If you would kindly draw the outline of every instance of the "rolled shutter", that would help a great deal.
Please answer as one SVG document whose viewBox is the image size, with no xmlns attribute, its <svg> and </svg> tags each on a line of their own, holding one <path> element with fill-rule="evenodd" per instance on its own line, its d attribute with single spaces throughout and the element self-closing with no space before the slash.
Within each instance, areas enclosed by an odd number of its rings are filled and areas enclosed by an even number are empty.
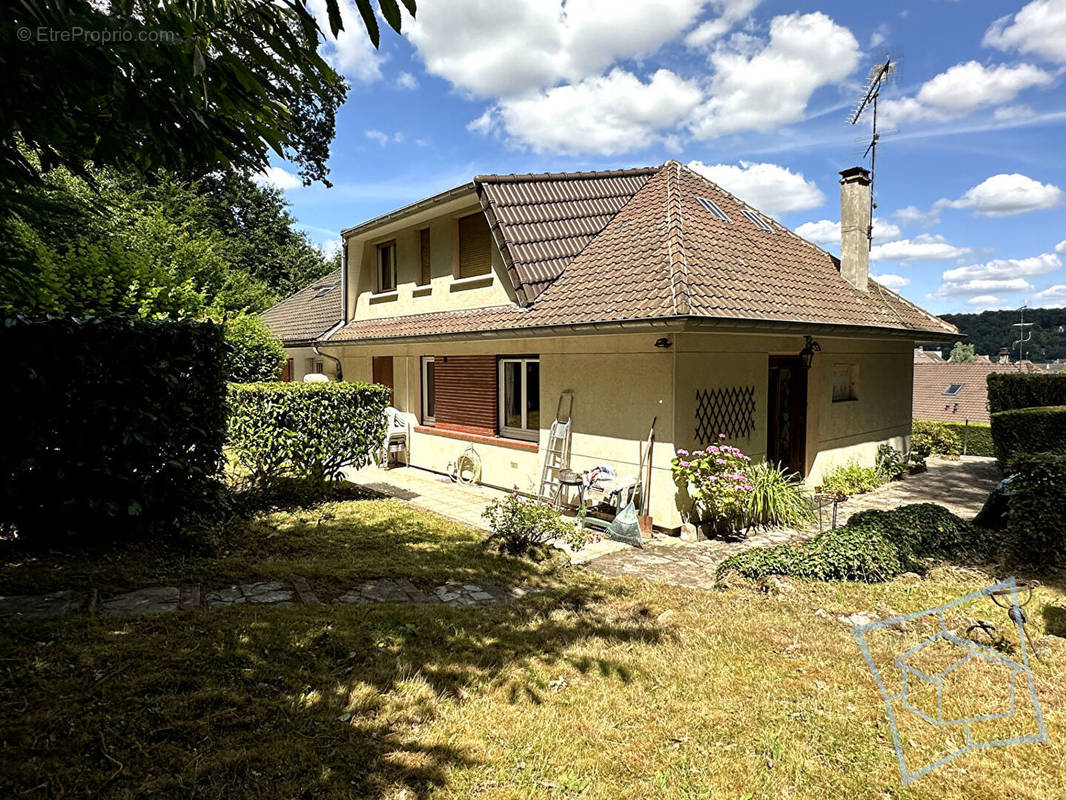
<svg viewBox="0 0 1066 800">
<path fill-rule="evenodd" d="M 477 213 L 458 219 L 459 237 L 459 278 L 465 278 L 488 274 L 491 268 L 491 236 L 488 224 L 483 214 Z"/>
<path fill-rule="evenodd" d="M 452 355 L 435 357 L 435 423 L 437 428 L 493 437 L 497 431 L 497 361 L 494 355 Z"/>
<path fill-rule="evenodd" d="M 419 231 L 420 261 L 420 274 L 419 285 L 428 285 L 431 281 L 430 233 L 429 227 Z"/>
</svg>

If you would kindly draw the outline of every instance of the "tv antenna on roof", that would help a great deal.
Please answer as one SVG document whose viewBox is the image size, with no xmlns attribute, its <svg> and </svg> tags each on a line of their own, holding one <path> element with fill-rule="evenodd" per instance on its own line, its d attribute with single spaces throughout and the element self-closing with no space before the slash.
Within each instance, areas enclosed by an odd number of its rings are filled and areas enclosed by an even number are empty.
<svg viewBox="0 0 1066 800">
<path fill-rule="evenodd" d="M 1012 343 L 1018 347 L 1018 363 L 1024 361 L 1024 354 L 1023 345 L 1032 339 L 1033 334 L 1032 330 L 1026 330 L 1035 324 L 1031 322 L 1025 322 L 1024 317 L 1024 312 L 1027 307 L 1026 303 L 1019 309 L 1020 315 L 1020 323 L 1012 323 L 1011 327 L 1018 328 L 1019 338 Z"/>
<path fill-rule="evenodd" d="M 877 207 L 874 189 L 875 185 L 876 154 L 879 138 L 877 109 L 880 91 L 886 83 L 899 69 L 899 61 L 886 56 L 883 61 L 874 65 L 869 74 L 864 92 L 850 119 L 849 125 L 857 124 L 867 109 L 872 109 L 872 125 L 871 138 L 862 157 L 870 156 L 871 191 L 870 196 L 870 225 L 868 229 L 868 241 L 872 248 L 872 229 L 874 212 Z"/>
</svg>

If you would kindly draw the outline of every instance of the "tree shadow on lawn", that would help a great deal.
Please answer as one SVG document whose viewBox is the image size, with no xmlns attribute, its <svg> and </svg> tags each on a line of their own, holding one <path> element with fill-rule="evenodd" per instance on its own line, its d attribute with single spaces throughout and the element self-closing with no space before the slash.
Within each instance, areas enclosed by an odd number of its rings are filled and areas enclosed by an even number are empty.
<svg viewBox="0 0 1066 800">
<path fill-rule="evenodd" d="M 591 638 L 603 647 L 634 642 L 657 644 L 664 636 L 648 609 L 628 601 L 625 587 L 590 583 L 527 599 L 518 605 L 470 609 L 407 605 L 271 608 L 242 607 L 114 624 L 68 620 L 40 625 L 26 622 L 0 630 L 0 649 L 8 652 L 0 679 L 0 712 L 5 720 L 5 769 L 0 776 L 0 795 L 124 797 L 142 795 L 240 797 L 423 797 L 448 782 L 450 769 L 476 767 L 479 758 L 467 743 L 442 740 L 428 726 L 443 713 L 475 697 L 494 696 L 503 704 L 543 701 L 551 670 L 572 670 L 622 682 L 632 680 L 629 665 L 609 658 L 567 654 Z"/>
</svg>

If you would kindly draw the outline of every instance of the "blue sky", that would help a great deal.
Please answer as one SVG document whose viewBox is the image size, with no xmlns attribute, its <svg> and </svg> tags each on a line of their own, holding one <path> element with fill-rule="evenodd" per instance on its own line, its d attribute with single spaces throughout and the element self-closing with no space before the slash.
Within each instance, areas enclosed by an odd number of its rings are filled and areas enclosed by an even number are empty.
<svg viewBox="0 0 1066 800">
<path fill-rule="evenodd" d="M 324 53 L 349 78 L 353 89 L 340 113 L 330 162 L 333 187 L 301 187 L 281 161 L 270 171 L 312 239 L 328 249 L 343 228 L 489 172 L 543 172 L 642 166 L 675 159 L 688 163 L 795 230 L 837 253 L 839 206 L 838 170 L 861 163 L 868 127 L 845 124 L 872 64 L 886 55 L 902 56 L 902 69 L 881 97 L 883 132 L 875 186 L 879 209 L 871 272 L 909 298 L 937 313 L 1066 303 L 1066 0 L 1037 0 L 1027 3 L 933 0 L 903 4 L 737 0 L 420 0 L 417 22 L 405 17 L 403 37 L 384 29 L 380 52 L 372 51 L 350 5 L 345 18 L 350 33 L 324 45 Z"/>
</svg>

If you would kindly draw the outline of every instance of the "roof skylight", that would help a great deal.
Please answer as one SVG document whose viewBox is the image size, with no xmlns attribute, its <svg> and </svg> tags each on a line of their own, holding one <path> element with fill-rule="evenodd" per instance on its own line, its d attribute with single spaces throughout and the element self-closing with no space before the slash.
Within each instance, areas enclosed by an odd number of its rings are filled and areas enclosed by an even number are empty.
<svg viewBox="0 0 1066 800">
<path fill-rule="evenodd" d="M 954 383 L 951 384 L 944 390 L 943 395 L 948 396 L 956 396 L 962 389 L 964 384 Z"/>
<path fill-rule="evenodd" d="M 759 229 L 768 232 L 772 232 L 773 228 L 760 216 L 751 211 L 744 209 L 742 212 L 746 218 L 750 221 Z"/>
<path fill-rule="evenodd" d="M 330 292 L 334 289 L 340 286 L 341 281 L 337 280 L 334 284 L 328 286 L 320 287 L 314 296 L 316 299 L 324 296 Z"/>
<path fill-rule="evenodd" d="M 715 202 L 707 198 L 702 197 L 698 197 L 697 200 L 703 207 L 719 220 L 728 223 L 732 221 L 730 219 L 725 213 Z"/>
</svg>

